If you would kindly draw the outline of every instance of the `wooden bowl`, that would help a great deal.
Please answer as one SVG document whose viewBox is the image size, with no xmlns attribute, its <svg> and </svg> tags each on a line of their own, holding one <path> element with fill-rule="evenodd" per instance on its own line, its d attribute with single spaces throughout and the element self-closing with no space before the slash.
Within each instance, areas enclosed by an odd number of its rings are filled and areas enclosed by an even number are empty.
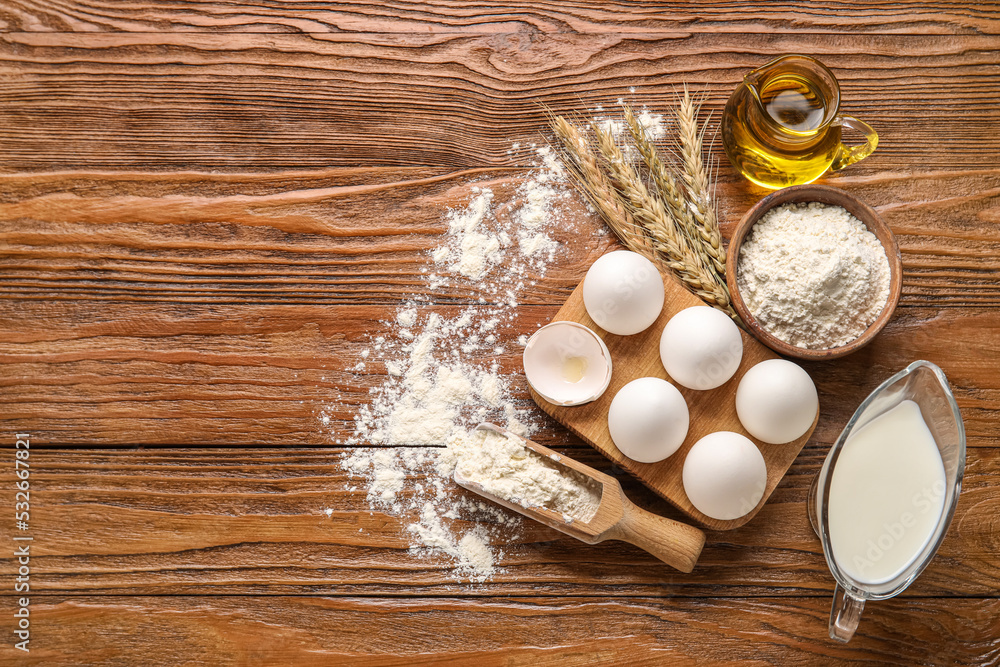
<svg viewBox="0 0 1000 667">
<path fill-rule="evenodd" d="M 842 357 L 856 351 L 870 342 L 891 318 L 900 297 L 902 280 L 902 265 L 898 245 L 891 230 L 874 209 L 846 192 L 833 187 L 820 185 L 800 185 L 786 188 L 770 194 L 760 201 L 745 214 L 731 237 L 727 253 L 726 276 L 733 306 L 753 335 L 768 347 L 782 355 L 809 360 L 824 360 Z M 740 249 L 746 237 L 756 222 L 770 209 L 788 203 L 803 203 L 818 202 L 842 207 L 863 223 L 880 241 L 886 253 L 890 270 L 890 285 L 887 303 L 877 318 L 858 338 L 843 346 L 825 349 L 810 349 L 798 347 L 781 340 L 764 330 L 750 312 L 739 292 L 736 276 Z"/>
</svg>

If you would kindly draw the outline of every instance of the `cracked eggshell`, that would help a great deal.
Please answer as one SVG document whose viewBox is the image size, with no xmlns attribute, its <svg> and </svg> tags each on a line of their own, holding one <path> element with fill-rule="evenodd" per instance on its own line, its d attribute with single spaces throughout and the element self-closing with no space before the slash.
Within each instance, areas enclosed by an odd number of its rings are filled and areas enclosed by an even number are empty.
<svg viewBox="0 0 1000 667">
<path fill-rule="evenodd" d="M 646 329 L 654 323 L 663 308 L 665 292 L 662 276 L 654 264 L 642 255 L 629 251 L 614 251 L 599 258 L 589 269 L 583 282 L 583 301 L 588 314 L 597 325 L 610 333 L 618 335 L 633 335 Z"/>
<path fill-rule="evenodd" d="M 608 426 L 614 444 L 625 456 L 642 463 L 653 463 L 661 461 L 674 454 L 684 441 L 689 427 L 689 409 L 683 396 L 675 386 L 662 379 L 654 377 L 646 377 L 631 381 L 619 390 L 612 401 L 608 415 Z"/>
<path fill-rule="evenodd" d="M 612 368 L 611 356 L 603 340 L 586 326 L 574 322 L 558 321 L 542 327 L 529 338 L 522 357 L 525 374 L 530 385 L 545 400 L 556 405 L 567 406 L 579 405 L 594 401 L 602 395 L 607 388 L 611 378 Z"/>
</svg>

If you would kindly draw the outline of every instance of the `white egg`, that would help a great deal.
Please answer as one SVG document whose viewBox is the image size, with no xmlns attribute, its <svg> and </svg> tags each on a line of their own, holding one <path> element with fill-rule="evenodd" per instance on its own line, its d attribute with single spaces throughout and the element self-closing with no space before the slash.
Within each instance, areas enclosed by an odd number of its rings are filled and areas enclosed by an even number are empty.
<svg viewBox="0 0 1000 667">
<path fill-rule="evenodd" d="M 654 463 L 664 459 L 676 452 L 686 437 L 689 425 L 689 411 L 684 397 L 672 384 L 659 378 L 646 377 L 631 381 L 618 391 L 609 407 L 608 424 L 612 439 L 619 450 L 630 459 L 644 463 Z"/>
<path fill-rule="evenodd" d="M 589 328 L 575 322 L 559 321 L 542 327 L 528 339 L 522 358 L 526 378 L 533 389 L 547 401 L 553 404 L 567 406 L 578 405 L 596 400 L 604 393 L 610 381 L 612 370 L 611 356 L 603 340 Z"/>
<path fill-rule="evenodd" d="M 783 444 L 797 439 L 807 432 L 815 420 L 819 409 L 818 395 L 814 384 L 807 372 L 794 363 L 783 359 L 770 359 L 755 365 L 743 375 L 736 393 L 736 408 L 741 424 L 754 437 L 768 444 Z"/>
<path fill-rule="evenodd" d="M 743 435 L 727 431 L 720 431 L 705 436 L 692 446 L 685 460 L 682 475 L 684 490 L 694 507 L 707 516 L 720 520 L 731 520 L 744 516 L 755 508 L 763 496 L 767 481 L 767 472 L 764 458 L 755 444 Z"/>
<path fill-rule="evenodd" d="M 706 306 L 695 306 L 680 311 L 669 320 L 662 333 L 660 343 L 660 355 L 664 368 L 671 378 L 679 384 L 690 389 L 705 390 L 716 388 L 728 381 L 736 372 L 742 358 L 743 347 L 740 331 L 732 319 L 717 309 Z"/>
<path fill-rule="evenodd" d="M 611 333 L 619 335 L 632 335 L 647 329 L 658 317 L 663 307 L 665 291 L 661 275 L 653 263 L 641 255 L 628 251 L 614 251 L 601 257 L 590 267 L 584 279 L 583 298 L 586 310 L 596 324 Z"/>
</svg>

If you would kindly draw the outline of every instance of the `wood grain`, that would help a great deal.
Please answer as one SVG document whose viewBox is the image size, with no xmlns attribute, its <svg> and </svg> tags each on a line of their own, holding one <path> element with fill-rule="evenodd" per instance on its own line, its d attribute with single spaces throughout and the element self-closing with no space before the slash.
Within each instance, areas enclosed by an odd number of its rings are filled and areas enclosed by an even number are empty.
<svg viewBox="0 0 1000 667">
<path fill-rule="evenodd" d="M 473 184 L 490 185 L 498 198 L 512 197 L 527 170 L 341 169 L 317 172 L 281 171 L 271 175 L 180 172 L 157 174 L 91 172 L 0 175 L 0 240 L 6 251 L 0 254 L 0 297 L 189 303 L 280 304 L 395 303 L 400 289 L 435 302 L 473 301 L 482 295 L 474 283 L 428 292 L 419 275 L 446 230 L 445 210 L 468 202 Z M 1000 220 L 1000 169 L 917 173 L 910 169 L 867 177 L 845 175 L 829 180 L 875 207 L 897 235 L 904 261 L 903 305 L 980 308 L 1000 305 L 1000 237 L 993 231 Z M 593 260 L 612 245 L 594 234 L 601 223 L 581 207 L 575 215 L 578 228 L 559 231 L 560 260 L 543 280 L 525 289 L 525 303 L 554 305 L 562 303 Z M 724 234 L 729 235 L 741 216 L 763 193 L 738 184 L 721 185 L 719 195 Z"/>
<path fill-rule="evenodd" d="M 607 601 L 573 597 L 492 599 L 412 598 L 399 600 L 317 597 L 109 597 L 85 601 L 47 596 L 39 599 L 34 614 L 39 626 L 50 629 L 28 656 L 16 656 L 8 643 L 0 647 L 0 657 L 29 665 L 73 664 L 134 665 L 135 656 L 154 656 L 164 664 L 182 664 L 197 656 L 211 656 L 215 665 L 283 664 L 308 665 L 561 665 L 626 664 L 630 665 L 695 664 L 905 664 L 990 665 L 1000 658 L 1000 601 L 996 598 L 953 600 L 944 609 L 927 600 L 890 600 L 873 605 L 851 644 L 830 646 L 824 634 L 829 602 L 821 598 L 735 600 L 731 599 L 677 599 L 654 597 Z"/>
<path fill-rule="evenodd" d="M 923 1 L 891 6 L 868 0 L 740 4 L 714 2 L 361 2 L 107 2 L 6 0 L 0 14 L 0 432 L 31 432 L 33 529 L 32 652 L 26 656 L 0 643 L 3 664 L 641 664 L 731 662 L 755 664 L 995 664 L 999 662 L 1000 408 L 1000 135 L 1000 13 L 996 5 Z M 543 527 L 529 526 L 508 552 L 497 579 L 478 587 L 456 585 L 451 562 L 410 556 L 400 519 L 375 512 L 337 462 L 357 411 L 387 376 L 380 360 L 352 372 L 372 336 L 394 334 L 386 320 L 407 294 L 426 300 L 426 310 L 452 315 L 486 294 L 475 282 L 430 291 L 421 273 L 446 230 L 445 210 L 466 203 L 478 183 L 509 200 L 538 159 L 529 145 L 545 143 L 543 106 L 589 119 L 623 100 L 662 113 L 686 80 L 718 111 L 744 72 L 785 51 L 811 53 L 832 67 L 843 85 L 845 111 L 873 124 L 883 142 L 868 160 L 826 180 L 875 206 L 899 239 L 904 267 L 902 300 L 893 320 L 872 345 L 846 359 L 808 365 L 824 408 L 815 433 L 759 515 L 739 530 L 712 533 L 695 572 L 682 576 L 625 543 L 583 546 Z M 958 514 L 937 560 L 900 599 L 871 604 L 853 643 L 838 647 L 824 636 L 832 581 L 803 512 L 806 491 L 827 449 L 862 397 L 917 356 L 941 365 L 955 389 L 969 433 L 969 462 Z M 560 259 L 525 291 L 519 313 L 498 335 L 509 341 L 549 320 L 596 257 L 614 246 L 581 204 L 557 235 Z M 539 441 L 611 472 L 642 507 L 677 518 L 679 513 L 540 413 Z M 743 183 L 722 160 L 718 196 L 725 235 L 762 193 Z M 12 619 L 14 559 L 0 558 L 0 616 Z M 504 373 L 519 372 L 519 350 L 511 345 L 498 359 Z M 531 408 L 526 386 L 516 386 L 517 407 Z M 13 482 L 10 466 L 1 466 L 0 486 Z"/>
<path fill-rule="evenodd" d="M 823 462 L 825 446 L 807 446 L 759 514 L 743 528 L 711 532 L 692 575 L 678 573 L 637 548 L 617 541 L 588 546 L 540 525 L 528 522 L 518 534 L 498 563 L 502 571 L 486 586 L 456 586 L 453 561 L 446 557 L 419 559 L 409 553 L 405 525 L 419 517 L 419 507 L 396 517 L 370 508 L 361 480 L 349 477 L 339 463 L 344 448 L 202 448 L 143 450 L 38 450 L 31 453 L 34 592 L 84 595 L 346 595 L 393 596 L 572 595 L 611 598 L 637 596 L 737 597 L 827 595 L 834 587 L 818 541 L 808 524 L 804 507 L 808 488 Z M 963 491 L 951 529 L 938 556 L 903 597 L 993 597 L 1000 583 L 1000 500 L 995 490 L 1000 468 L 997 448 L 970 449 Z M 553 448 L 616 477 L 632 501 L 655 513 L 683 520 L 683 515 L 585 444 Z M 12 557 L 0 562 L 0 578 L 11 576 L 18 566 Z M 5 468 L 0 483 L 8 487 L 14 482 L 13 472 Z"/>
<path fill-rule="evenodd" d="M 744 73 L 781 53 L 809 52 L 831 67 L 842 84 L 843 110 L 873 124 L 880 136 L 879 151 L 849 172 L 874 176 L 891 170 L 995 169 L 1000 137 L 985 130 L 1000 119 L 1000 74 L 996 70 L 997 36 L 972 34 L 936 38 L 914 35 L 872 35 L 859 51 L 856 35 L 754 32 L 726 33 L 658 32 L 633 34 L 609 30 L 600 35 L 561 33 L 545 36 L 532 32 L 471 35 L 443 33 L 274 35 L 186 33 L 47 33 L 12 32 L 0 35 L 0 74 L 7 83 L 0 92 L 0 131 L 6 170 L 74 169 L 243 171 L 341 166 L 445 166 L 457 169 L 524 164 L 524 154 L 508 153 L 514 143 L 539 142 L 545 123 L 543 104 L 559 114 L 596 114 L 598 105 L 614 109 L 618 99 L 663 110 L 684 81 L 703 94 L 707 103 L 719 109 Z M 976 123 L 953 122 L 972 112 Z M 712 146 L 721 155 L 720 138 Z"/>
<path fill-rule="evenodd" d="M 796 2 L 779 5 L 744 5 L 736 13 L 728 2 L 699 2 L 694 8 L 690 2 L 509 2 L 492 6 L 469 0 L 430 3 L 397 2 L 389 6 L 372 2 L 298 3 L 234 5 L 220 2 L 202 1 L 185 3 L 184 12 L 163 0 L 143 3 L 141 12 L 132 11 L 131 7 L 70 1 L 55 5 L 27 0 L 10 0 L 0 14 L 2 28 L 9 31 L 118 32 L 205 31 L 251 33 L 425 32 L 504 33 L 606 33 L 610 23 L 619 32 L 647 32 L 653 30 L 679 30 L 697 32 L 796 32 L 944 34 L 997 33 L 1000 13 L 991 3 L 965 6 L 940 2 L 894 6 L 871 0 L 854 0 L 844 3 L 818 2 Z"/>
<path fill-rule="evenodd" d="M 32 432 L 35 446 L 232 445 L 329 445 L 352 434 L 353 415 L 387 377 L 384 364 L 373 358 L 364 372 L 351 371 L 373 336 L 393 334 L 382 306 L 348 306 L 121 303 L 0 299 L 1 424 L 6 431 Z M 1000 408 L 1000 319 L 995 311 L 984 309 L 899 308 L 895 318 L 871 345 L 842 361 L 803 364 L 815 380 L 823 409 L 812 441 L 827 445 L 833 442 L 861 400 L 882 381 L 921 355 L 940 366 L 948 376 L 965 419 L 969 447 L 1000 446 L 995 414 Z M 497 334 L 509 340 L 550 320 L 557 306 L 526 306 Z M 543 444 L 564 441 L 567 435 L 537 412 L 543 429 L 535 438 Z M 496 358 L 502 373 L 520 373 L 520 349 L 513 347 Z M 518 409 L 532 406 L 524 378 L 515 380 L 513 396 Z M 431 311 L 454 316 L 461 306 L 430 306 Z M 318 422 L 323 410 L 331 417 L 328 426 Z"/>
</svg>

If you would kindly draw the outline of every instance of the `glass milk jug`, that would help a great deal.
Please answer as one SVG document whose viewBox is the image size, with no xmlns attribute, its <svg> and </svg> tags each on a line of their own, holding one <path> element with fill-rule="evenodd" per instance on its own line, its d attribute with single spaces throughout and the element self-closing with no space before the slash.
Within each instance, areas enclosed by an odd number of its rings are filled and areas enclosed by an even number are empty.
<svg viewBox="0 0 1000 667">
<path fill-rule="evenodd" d="M 870 155 L 877 148 L 878 136 L 869 125 L 852 117 L 838 114 L 840 101 L 839 84 L 831 71 L 815 59 L 800 55 L 784 55 L 747 74 L 727 102 L 722 121 L 722 137 L 725 150 L 733 166 L 748 179 L 761 186 L 772 189 L 813 182 L 829 170 L 839 170 Z M 841 142 L 841 131 L 844 126 L 862 133 L 867 141 L 861 145 L 850 148 Z"/>
<path fill-rule="evenodd" d="M 963 421 L 942 370 L 928 361 L 916 361 L 883 383 L 860 405 L 829 453 L 810 491 L 807 507 L 813 529 L 821 539 L 824 554 L 836 584 L 829 625 L 830 638 L 843 642 L 849 641 L 856 630 L 866 601 L 892 598 L 907 588 L 933 559 L 950 524 L 961 489 L 965 464 L 966 444 Z"/>
</svg>

